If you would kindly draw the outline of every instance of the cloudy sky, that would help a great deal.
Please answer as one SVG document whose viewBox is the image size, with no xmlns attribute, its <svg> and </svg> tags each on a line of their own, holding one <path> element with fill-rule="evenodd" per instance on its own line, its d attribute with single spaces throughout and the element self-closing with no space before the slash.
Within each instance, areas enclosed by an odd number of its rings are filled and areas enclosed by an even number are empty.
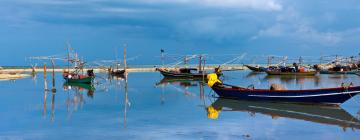
<svg viewBox="0 0 360 140">
<path fill-rule="evenodd" d="M 212 55 L 231 54 L 268 55 L 310 56 L 335 54 L 346 55 L 357 55 L 360 51 L 360 1 L 354 0 L 258 0 L 120 0 L 2 0 L 0 6 L 0 65 L 28 65 L 29 61 L 24 58 L 31 56 L 39 56 L 65 53 L 67 41 L 85 58 L 89 61 L 104 59 L 113 59 L 117 55 L 121 53 L 123 44 L 128 43 L 128 56 L 140 56 L 132 63 L 141 64 L 154 64 L 159 63 L 159 49 L 164 48 L 167 53 L 176 54 L 197 54 L 201 53 Z"/>
</svg>

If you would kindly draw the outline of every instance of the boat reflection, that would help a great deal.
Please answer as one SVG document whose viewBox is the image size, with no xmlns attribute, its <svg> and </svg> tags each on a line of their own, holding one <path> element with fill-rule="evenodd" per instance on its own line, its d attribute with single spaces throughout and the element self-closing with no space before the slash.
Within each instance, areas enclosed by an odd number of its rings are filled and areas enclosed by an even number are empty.
<svg viewBox="0 0 360 140">
<path fill-rule="evenodd" d="M 93 84 L 77 83 L 68 83 L 66 82 L 63 84 L 64 90 L 74 90 L 76 93 L 81 92 L 86 90 L 87 92 L 87 96 L 93 98 L 95 92 L 95 88 Z"/>
<path fill-rule="evenodd" d="M 220 111 L 230 111 L 249 112 L 253 117 L 257 113 L 270 116 L 273 118 L 277 118 L 281 117 L 294 119 L 307 121 L 317 123 L 330 125 L 334 125 L 342 128 L 345 130 L 347 129 L 345 128 L 360 129 L 360 123 L 359 119 L 358 119 L 347 112 L 340 107 L 332 106 L 325 106 L 307 105 L 297 104 L 279 103 L 265 102 L 243 101 L 235 100 L 219 98 L 212 104 L 207 108 L 208 118 L 213 119 L 218 119 Z"/>
<path fill-rule="evenodd" d="M 160 86 L 175 85 L 180 86 L 186 88 L 190 87 L 194 87 L 199 86 L 199 84 L 203 83 L 202 80 L 203 79 L 184 79 L 178 78 L 180 79 L 174 78 L 163 78 L 160 82 L 156 83 L 156 86 Z"/>
<path fill-rule="evenodd" d="M 163 78 L 160 82 L 156 83 L 156 87 L 161 87 L 162 89 L 162 91 L 160 95 L 161 97 L 161 104 L 163 104 L 165 103 L 165 99 L 164 95 L 165 91 L 165 87 L 170 87 L 181 93 L 182 93 L 186 96 L 197 96 L 197 94 L 195 93 L 190 92 L 188 89 L 190 88 L 194 88 L 199 87 L 200 92 L 199 95 L 199 96 L 202 101 L 205 97 L 204 90 L 204 86 L 206 83 L 202 80 L 204 79 L 197 78 L 193 79 L 175 78 Z"/>
<path fill-rule="evenodd" d="M 271 82 L 278 80 L 283 83 L 285 84 L 289 84 L 293 82 L 294 82 L 298 85 L 304 85 L 305 81 L 308 82 L 309 80 L 309 82 L 313 81 L 315 86 L 319 86 L 321 81 L 321 78 L 318 76 L 307 76 L 291 75 L 268 75 L 263 78 Z"/>
</svg>

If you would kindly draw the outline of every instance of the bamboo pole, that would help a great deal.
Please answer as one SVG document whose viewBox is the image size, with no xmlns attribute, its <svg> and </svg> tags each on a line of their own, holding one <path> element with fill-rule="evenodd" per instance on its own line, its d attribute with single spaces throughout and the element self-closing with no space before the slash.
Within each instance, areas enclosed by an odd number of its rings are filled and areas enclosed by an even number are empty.
<svg viewBox="0 0 360 140">
<path fill-rule="evenodd" d="M 127 45 L 125 43 L 124 50 L 124 68 L 125 72 L 127 72 L 127 68 L 126 55 L 126 47 Z"/>
<path fill-rule="evenodd" d="M 43 68 L 44 70 L 44 90 L 48 91 L 46 90 L 48 90 L 47 81 L 47 72 L 46 63 L 45 63 Z"/>
<path fill-rule="evenodd" d="M 53 59 L 51 59 L 52 65 L 52 91 L 51 89 L 52 93 L 56 93 L 55 80 L 55 63 Z"/>
</svg>

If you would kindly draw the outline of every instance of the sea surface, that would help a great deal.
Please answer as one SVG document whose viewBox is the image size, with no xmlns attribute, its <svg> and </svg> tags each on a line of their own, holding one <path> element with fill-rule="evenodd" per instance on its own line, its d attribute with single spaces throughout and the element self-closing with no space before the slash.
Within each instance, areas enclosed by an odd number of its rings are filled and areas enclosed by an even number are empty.
<svg viewBox="0 0 360 140">
<path fill-rule="evenodd" d="M 354 97 L 339 107 L 275 103 L 240 101 L 225 99 L 219 99 L 213 91 L 200 81 L 191 81 L 164 79 L 158 72 L 146 72 L 142 73 L 129 73 L 127 80 L 121 77 L 110 77 L 105 74 L 97 74 L 94 86 L 82 85 L 65 85 L 60 73 L 56 73 L 55 82 L 56 93 L 51 92 L 52 86 L 51 74 L 47 74 L 47 85 L 50 91 L 44 91 L 44 75 L 40 72 L 33 77 L 12 81 L 0 81 L 0 140 L 45 139 L 65 140 L 78 139 L 156 139 L 213 139 L 278 140 L 302 140 L 307 139 L 325 140 L 334 139 L 353 140 L 360 139 L 360 94 Z M 292 77 L 268 76 L 263 73 L 255 73 L 246 70 L 242 71 L 230 71 L 224 72 L 224 82 L 245 87 L 253 84 L 257 88 L 268 88 L 272 83 L 282 84 L 288 89 L 300 89 L 333 87 L 352 82 L 356 85 L 360 85 L 360 77 L 353 75 L 320 75 L 313 77 Z"/>
</svg>

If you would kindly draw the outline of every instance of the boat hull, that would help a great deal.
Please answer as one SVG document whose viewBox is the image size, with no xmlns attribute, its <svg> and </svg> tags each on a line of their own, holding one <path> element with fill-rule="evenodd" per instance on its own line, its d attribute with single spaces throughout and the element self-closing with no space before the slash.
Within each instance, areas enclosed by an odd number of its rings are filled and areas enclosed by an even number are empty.
<svg viewBox="0 0 360 140">
<path fill-rule="evenodd" d="M 65 81 L 68 83 L 88 83 L 86 84 L 92 83 L 92 82 L 94 78 L 93 76 L 88 76 L 90 77 L 87 77 L 79 79 L 75 79 L 64 77 Z"/>
<path fill-rule="evenodd" d="M 292 102 L 322 104 L 339 104 L 343 103 L 357 94 L 360 93 L 360 86 L 356 87 L 351 87 L 345 88 L 341 87 L 337 88 L 319 89 L 303 90 L 279 90 L 257 89 L 252 89 L 242 88 L 238 87 L 226 88 L 219 86 L 215 86 L 211 88 L 221 97 L 228 98 L 246 100 L 265 101 L 269 101 Z"/>
<path fill-rule="evenodd" d="M 253 71 L 254 72 L 265 72 L 266 70 L 266 68 L 262 67 L 255 67 L 248 65 L 243 65 L 245 66 L 249 69 Z"/>
<path fill-rule="evenodd" d="M 304 72 L 285 72 L 271 71 L 267 71 L 265 72 L 269 75 L 291 75 L 306 76 L 315 76 L 317 72 L 316 71 Z"/>
<path fill-rule="evenodd" d="M 114 76 L 120 76 L 124 75 L 125 71 L 126 70 L 113 70 L 115 71 L 111 71 L 110 74 Z"/>
<path fill-rule="evenodd" d="M 204 73 L 205 74 L 197 73 L 179 73 L 171 72 L 163 70 L 160 70 L 158 69 L 163 76 L 169 78 L 193 78 L 197 79 L 204 78 L 206 79 L 206 75 L 208 74 Z"/>
<path fill-rule="evenodd" d="M 356 74 L 360 72 L 358 71 L 331 71 L 323 70 L 318 73 L 323 74 Z"/>
</svg>

